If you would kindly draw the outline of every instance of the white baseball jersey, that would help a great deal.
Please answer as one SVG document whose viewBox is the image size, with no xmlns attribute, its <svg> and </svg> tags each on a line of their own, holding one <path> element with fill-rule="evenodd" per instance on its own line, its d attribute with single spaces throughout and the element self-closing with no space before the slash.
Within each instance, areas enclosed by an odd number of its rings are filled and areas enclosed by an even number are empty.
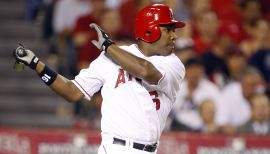
<svg viewBox="0 0 270 154">
<path fill-rule="evenodd" d="M 157 85 L 152 85 L 141 80 L 124 70 L 105 55 L 104 52 L 95 60 L 91 64 L 89 68 L 81 70 L 80 72 L 73 81 L 76 86 L 83 92 L 87 99 L 91 99 L 94 93 L 98 91 L 101 87 L 101 92 L 103 99 L 101 111 L 102 116 L 101 123 L 101 129 L 103 134 L 108 134 L 125 139 L 131 139 L 138 142 L 145 143 L 154 143 L 158 141 L 161 135 L 161 133 L 165 125 L 165 122 L 175 100 L 176 94 L 179 91 L 181 82 L 185 74 L 185 70 L 181 61 L 173 54 L 166 56 L 157 56 L 145 57 L 138 48 L 136 44 L 128 46 L 119 46 L 124 50 L 149 61 L 160 71 L 163 76 Z"/>
</svg>

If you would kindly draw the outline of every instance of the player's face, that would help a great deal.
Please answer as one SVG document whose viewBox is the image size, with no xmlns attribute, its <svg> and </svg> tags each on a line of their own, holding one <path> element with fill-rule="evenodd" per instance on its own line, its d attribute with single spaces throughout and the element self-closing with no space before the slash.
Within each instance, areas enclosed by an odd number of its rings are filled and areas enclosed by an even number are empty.
<svg viewBox="0 0 270 154">
<path fill-rule="evenodd" d="M 175 38 L 176 40 L 175 27 L 172 25 L 168 25 L 164 26 L 160 26 L 161 34 L 161 35 L 160 39 L 153 43 L 153 44 L 156 48 L 157 53 L 156 54 L 164 56 L 170 55 L 173 51 L 174 50 Z"/>
</svg>

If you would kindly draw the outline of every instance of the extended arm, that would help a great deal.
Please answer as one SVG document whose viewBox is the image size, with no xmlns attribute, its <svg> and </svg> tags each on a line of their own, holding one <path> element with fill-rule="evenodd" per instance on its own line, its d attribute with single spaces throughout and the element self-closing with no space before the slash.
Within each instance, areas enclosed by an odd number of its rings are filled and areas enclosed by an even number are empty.
<svg viewBox="0 0 270 154">
<path fill-rule="evenodd" d="M 74 102 L 78 101 L 82 99 L 84 95 L 83 94 L 73 83 L 73 82 L 66 78 L 56 73 L 50 69 L 51 68 L 45 66 L 45 64 L 38 59 L 31 50 L 25 49 L 21 46 L 19 46 L 14 52 L 14 56 L 16 60 L 17 61 L 23 63 L 31 68 L 37 72 L 37 73 L 44 82 L 54 91 L 59 95 L 66 99 L 66 100 L 70 102 Z M 23 55 L 18 54 L 17 50 L 22 49 L 24 53 Z"/>
<path fill-rule="evenodd" d="M 59 74 L 57 74 L 57 76 L 55 80 L 49 87 L 55 92 L 59 95 L 66 99 L 66 100 L 70 102 L 74 102 L 78 101 L 82 99 L 84 95 L 83 94 L 75 85 L 73 82 L 63 76 Z M 43 62 L 39 61 L 38 63 L 35 71 L 39 74 L 44 70 L 45 66 L 45 65 Z"/>
<path fill-rule="evenodd" d="M 120 48 L 116 45 L 109 39 L 107 34 L 95 24 L 91 24 L 90 27 L 95 29 L 97 31 L 98 35 L 98 41 L 95 40 L 91 42 L 98 48 L 107 52 L 112 59 L 124 69 L 128 71 L 130 73 L 150 83 L 152 83 L 157 84 L 160 79 L 162 78 L 162 74 L 156 69 L 152 63 L 146 60 L 136 56 Z"/>
</svg>

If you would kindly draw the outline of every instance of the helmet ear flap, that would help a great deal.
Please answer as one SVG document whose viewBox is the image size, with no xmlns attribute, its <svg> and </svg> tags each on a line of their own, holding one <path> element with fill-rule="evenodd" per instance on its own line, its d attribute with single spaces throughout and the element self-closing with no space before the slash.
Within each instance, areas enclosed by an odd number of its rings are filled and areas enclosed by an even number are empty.
<svg viewBox="0 0 270 154">
<path fill-rule="evenodd" d="M 160 28 L 158 26 L 154 25 L 154 26 L 147 27 L 149 28 L 146 30 L 144 35 L 145 35 L 144 39 L 143 40 L 149 43 L 152 42 L 153 42 L 159 39 L 161 34 Z"/>
</svg>

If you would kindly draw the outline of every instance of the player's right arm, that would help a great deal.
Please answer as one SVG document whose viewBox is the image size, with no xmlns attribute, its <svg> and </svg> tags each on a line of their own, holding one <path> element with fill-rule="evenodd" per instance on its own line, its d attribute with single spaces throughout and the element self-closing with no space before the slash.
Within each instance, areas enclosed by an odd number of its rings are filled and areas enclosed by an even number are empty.
<svg viewBox="0 0 270 154">
<path fill-rule="evenodd" d="M 84 95 L 77 87 L 72 81 L 59 74 L 57 74 L 57 76 L 55 80 L 50 86 L 51 89 L 59 95 L 66 99 L 67 101 L 72 102 L 76 102 L 80 100 L 84 97 Z M 45 65 L 43 62 L 39 61 L 37 67 L 35 71 L 39 74 L 44 70 L 45 66 Z"/>
<path fill-rule="evenodd" d="M 76 102 L 84 98 L 84 95 L 77 87 L 72 81 L 57 73 L 52 70 L 39 60 L 31 50 L 25 49 L 23 53 L 25 54 L 21 55 L 16 52 L 19 48 L 24 49 L 21 45 L 14 52 L 14 56 L 17 62 L 20 62 L 36 71 L 37 73 L 44 82 L 55 92 L 59 95 L 66 99 L 67 101 L 72 102 Z"/>
</svg>

